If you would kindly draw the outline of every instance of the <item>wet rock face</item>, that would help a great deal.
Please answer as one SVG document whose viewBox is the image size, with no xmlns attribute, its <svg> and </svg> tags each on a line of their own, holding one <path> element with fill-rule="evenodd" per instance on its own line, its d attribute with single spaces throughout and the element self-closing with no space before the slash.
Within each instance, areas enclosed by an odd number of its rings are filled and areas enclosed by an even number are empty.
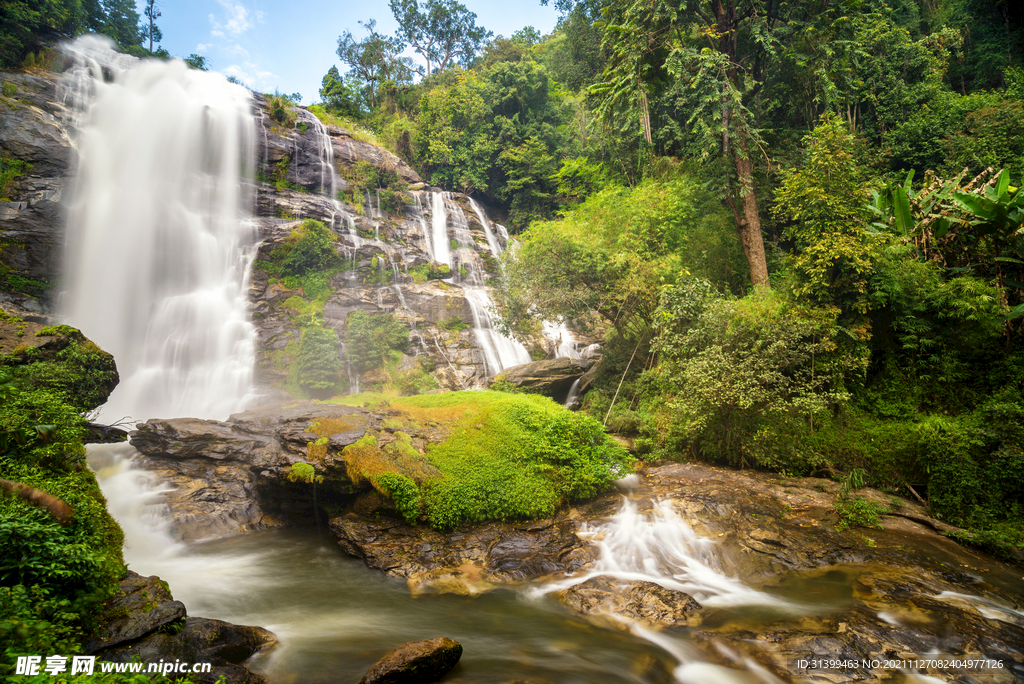
<svg viewBox="0 0 1024 684">
<path fill-rule="evenodd" d="M 407 643 L 388 653 L 369 670 L 358 684 L 426 684 L 439 680 L 458 663 L 463 651 L 462 645 L 446 637 Z"/>
<path fill-rule="evenodd" d="M 227 536 L 284 524 L 289 520 L 313 523 L 312 489 L 308 483 L 288 481 L 292 465 L 309 460 L 309 444 L 319 438 L 307 429 L 317 421 L 329 419 L 350 427 L 328 436 L 330 447 L 316 468 L 325 478 L 322 496 L 353 494 L 357 489 L 336 453 L 363 436 L 366 430 L 387 418 L 357 408 L 297 402 L 287 407 L 273 405 L 234 415 L 226 422 L 193 419 L 149 420 L 131 433 L 131 444 L 143 454 L 137 463 L 175 488 L 162 496 L 170 509 L 170 533 L 183 541 Z"/>
<path fill-rule="evenodd" d="M 15 273 L 41 283 L 53 281 L 59 273 L 65 226 L 64 209 L 70 184 L 69 171 L 73 156 L 73 145 L 68 131 L 62 122 L 63 107 L 58 100 L 56 81 L 27 74 L 3 74 L 3 80 L 16 86 L 15 97 L 0 97 L 0 157 L 16 159 L 32 164 L 24 174 L 14 179 L 0 204 L 0 236 L 4 243 L 0 249 L 0 263 Z M 45 288 L 40 292 L 27 293 L 0 292 L 0 303 L 8 310 L 23 316 L 46 320 L 50 310 L 52 292 Z"/>
<path fill-rule="evenodd" d="M 702 606 L 686 593 L 665 588 L 655 583 L 644 581 L 622 583 L 607 577 L 596 577 L 558 592 L 558 598 L 564 605 L 581 614 L 594 616 L 617 615 L 651 626 L 680 626 L 690 624 L 696 621 L 692 616 Z"/>
<path fill-rule="evenodd" d="M 585 515 L 608 510 L 608 502 L 603 500 L 591 507 L 564 511 L 550 519 L 516 524 L 493 522 L 445 533 L 419 526 L 413 527 L 393 518 L 365 519 L 355 512 L 331 519 L 330 527 L 342 549 L 351 555 L 362 558 L 367 565 L 391 576 L 405 578 L 413 592 L 449 592 L 471 594 L 486 590 L 500 584 L 522 582 L 556 574 L 576 572 L 592 563 L 595 557 L 595 549 L 580 539 L 576 532 Z"/>
<path fill-rule="evenodd" d="M 120 590 L 106 605 L 103 619 L 85 646 L 87 653 L 96 655 L 98 660 L 110 662 L 129 662 L 137 658 L 146 663 L 183 661 L 190 663 L 211 663 L 210 673 L 189 673 L 195 682 L 209 683 L 222 681 L 228 684 L 268 684 L 266 679 L 249 671 L 240 664 L 256 653 L 273 648 L 278 642 L 273 633 L 260 627 L 234 625 L 226 622 L 198 617 L 187 617 L 184 605 L 173 599 L 165 583 L 155 576 L 143 577 L 129 570 L 128 576 L 120 583 Z"/>
</svg>

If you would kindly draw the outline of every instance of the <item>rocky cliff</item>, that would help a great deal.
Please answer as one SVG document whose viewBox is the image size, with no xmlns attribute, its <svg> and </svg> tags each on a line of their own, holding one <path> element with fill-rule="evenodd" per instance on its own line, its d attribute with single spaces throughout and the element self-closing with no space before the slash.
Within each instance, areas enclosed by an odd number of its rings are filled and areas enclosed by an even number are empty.
<svg viewBox="0 0 1024 684">
<path fill-rule="evenodd" d="M 348 317 L 355 311 L 392 314 L 409 328 L 412 344 L 397 368 L 433 377 L 419 389 L 480 387 L 505 368 L 533 360 L 571 354 L 574 342 L 566 331 L 546 337 L 540 332 L 525 347 L 497 335 L 491 328 L 487 287 L 509 238 L 503 226 L 489 220 L 484 209 L 467 196 L 430 187 L 400 158 L 366 139 L 368 134 L 322 123 L 306 109 L 296 109 L 284 125 L 273 119 L 262 95 L 253 94 L 253 114 L 257 122 L 254 220 L 260 240 L 251 277 L 250 299 L 258 334 L 257 377 L 263 384 L 286 387 L 304 325 L 328 325 L 343 339 Z M 75 159 L 73 120 L 64 105 L 59 74 L 40 72 L 3 75 L 7 94 L 0 98 L 0 158 L 18 165 L 0 203 L 0 302 L 9 310 L 44 321 L 51 314 L 60 286 L 61 255 Z M 315 219 L 330 227 L 343 268 L 331 271 L 326 299 L 304 291 L 303 285 L 262 268 L 306 219 Z M 351 390 L 387 379 L 387 373 L 364 378 L 349 370 L 346 384 Z"/>
</svg>

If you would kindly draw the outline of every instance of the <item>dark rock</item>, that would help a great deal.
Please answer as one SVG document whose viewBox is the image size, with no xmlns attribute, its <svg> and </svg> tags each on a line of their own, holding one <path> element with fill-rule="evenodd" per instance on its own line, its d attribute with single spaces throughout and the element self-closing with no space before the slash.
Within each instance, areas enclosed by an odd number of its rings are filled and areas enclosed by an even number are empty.
<svg viewBox="0 0 1024 684">
<path fill-rule="evenodd" d="M 128 435 L 127 431 L 117 427 L 88 422 L 84 425 L 87 430 L 87 435 L 83 441 L 87 444 L 106 443 L 118 443 L 127 441 Z"/>
<path fill-rule="evenodd" d="M 433 639 L 407 643 L 389 652 L 367 671 L 358 684 L 427 684 L 438 680 L 448 672 L 458 663 L 463 651 L 462 645 L 445 636 Z"/>
<path fill-rule="evenodd" d="M 596 577 L 559 592 L 558 598 L 567 606 L 580 613 L 591 615 L 614 614 L 652 625 L 680 626 L 693 623 L 693 613 L 701 609 L 701 605 L 686 593 L 675 591 L 647 581 L 633 582 L 622 582 L 606 577 Z"/>
<path fill-rule="evenodd" d="M 173 600 L 166 584 L 154 576 L 143 577 L 129 570 L 127 578 L 121 582 L 119 593 L 107 602 L 104 613 L 107 618 L 95 631 L 85 647 L 87 653 L 93 653 L 135 640 L 185 616 L 187 611 L 182 603 Z"/>
<path fill-rule="evenodd" d="M 268 680 L 247 670 L 241 663 L 258 652 L 272 648 L 278 643 L 274 634 L 260 627 L 234 625 L 223 621 L 188 616 L 181 625 L 181 629 L 152 633 L 138 641 L 98 652 L 98 659 L 111 662 L 129 662 L 137 658 L 145 663 L 182 661 L 192 663 L 211 663 L 210 673 L 188 673 L 193 681 L 212 684 L 222 677 L 225 684 L 268 684 Z"/>
<path fill-rule="evenodd" d="M 331 519 L 330 526 L 343 550 L 391 576 L 405 578 L 413 592 L 446 592 L 471 594 L 486 590 L 498 584 L 522 582 L 553 574 L 578 571 L 594 560 L 595 550 L 575 535 L 582 517 L 578 509 L 559 512 L 555 519 L 516 524 L 493 522 L 443 533 L 425 527 L 412 527 L 395 518 L 365 519 L 355 513 Z"/>
<path fill-rule="evenodd" d="M 537 361 L 507 368 L 494 378 L 495 382 L 499 380 L 513 383 L 518 387 L 537 392 L 564 401 L 573 383 L 585 373 L 592 363 L 587 360 L 577 360 L 566 357 Z"/>
</svg>

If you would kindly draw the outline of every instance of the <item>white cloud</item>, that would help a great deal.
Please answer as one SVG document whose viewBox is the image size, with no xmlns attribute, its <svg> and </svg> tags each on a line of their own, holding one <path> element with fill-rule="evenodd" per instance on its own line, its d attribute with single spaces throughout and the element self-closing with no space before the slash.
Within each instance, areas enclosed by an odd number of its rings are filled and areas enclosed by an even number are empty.
<svg viewBox="0 0 1024 684">
<path fill-rule="evenodd" d="M 249 16 L 249 11 L 243 4 L 229 0 L 216 0 L 226 12 L 223 20 L 218 20 L 212 13 L 208 16 L 213 29 L 210 34 L 223 37 L 225 31 L 236 36 L 246 31 L 254 25 Z M 257 20 L 262 20 L 262 12 L 257 12 Z"/>
<path fill-rule="evenodd" d="M 258 23 L 264 23 L 265 19 L 265 12 L 261 10 L 257 10 L 255 13 L 256 19 Z"/>
<path fill-rule="evenodd" d="M 243 62 L 242 65 L 237 64 L 233 64 L 221 70 L 221 73 L 227 76 L 233 76 L 243 83 L 257 90 L 269 91 L 272 80 L 278 78 L 274 73 L 260 68 L 258 65 L 252 62 Z"/>
<path fill-rule="evenodd" d="M 198 54 L 202 54 L 206 52 L 209 47 L 209 45 L 203 43 L 199 43 L 196 47 L 196 53 Z"/>
</svg>

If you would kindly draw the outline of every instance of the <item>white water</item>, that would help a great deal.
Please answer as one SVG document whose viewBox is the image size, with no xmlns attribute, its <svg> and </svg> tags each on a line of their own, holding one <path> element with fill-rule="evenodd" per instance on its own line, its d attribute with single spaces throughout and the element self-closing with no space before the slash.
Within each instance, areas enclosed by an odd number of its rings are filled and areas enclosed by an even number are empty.
<svg viewBox="0 0 1024 684">
<path fill-rule="evenodd" d="M 544 336 L 549 342 L 554 352 L 554 358 L 567 357 L 573 359 L 582 359 L 581 355 L 577 348 L 577 343 L 574 336 L 565 323 L 558 323 L 550 321 L 544 321 L 542 328 Z"/>
<path fill-rule="evenodd" d="M 580 390 L 582 377 L 576 379 L 570 388 L 564 406 L 571 409 L 577 406 L 580 402 L 581 393 Z"/>
<path fill-rule="evenodd" d="M 786 608 L 791 606 L 783 600 L 753 589 L 725 573 L 714 540 L 698 535 L 678 514 L 670 501 L 656 501 L 649 516 L 640 512 L 635 501 L 624 496 L 622 506 L 609 523 L 591 527 L 585 524 L 578 535 L 595 543 L 600 552 L 599 559 L 589 573 L 549 585 L 539 590 L 544 593 L 565 589 L 597 576 L 610 576 L 627 582 L 642 581 L 654 582 L 668 589 L 687 593 L 705 607 L 756 605 Z"/>
<path fill-rule="evenodd" d="M 68 50 L 78 63 L 66 91 L 86 95 L 80 102 L 79 162 L 67 236 L 65 318 L 116 358 L 121 381 L 103 411 L 106 418 L 192 416 L 224 419 L 252 396 L 252 373 L 255 355 L 255 330 L 249 320 L 246 283 L 257 237 L 249 213 L 253 203 L 253 170 L 255 138 L 251 93 L 217 75 L 190 69 L 181 60 L 126 63 L 103 39 L 88 37 L 74 42 Z M 105 67 L 114 79 L 106 83 L 101 72 Z"/>
<path fill-rule="evenodd" d="M 444 193 L 433 192 L 431 196 L 431 243 L 433 250 L 432 257 L 435 262 L 451 265 L 451 252 L 447 229 L 447 219 L 448 213 Z"/>
</svg>

